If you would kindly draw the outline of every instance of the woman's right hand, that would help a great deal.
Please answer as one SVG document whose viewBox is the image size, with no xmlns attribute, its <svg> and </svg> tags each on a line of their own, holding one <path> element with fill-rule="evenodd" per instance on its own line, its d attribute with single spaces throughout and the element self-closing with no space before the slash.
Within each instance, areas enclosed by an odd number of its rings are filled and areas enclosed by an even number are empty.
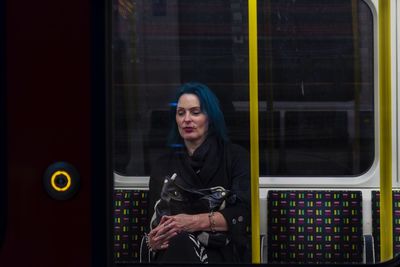
<svg viewBox="0 0 400 267">
<path fill-rule="evenodd" d="M 152 229 L 148 235 L 148 244 L 151 249 L 155 251 L 160 250 L 167 249 L 169 245 L 169 240 L 173 237 L 177 235 L 177 232 L 173 230 L 170 224 L 171 223 L 171 219 L 167 219 L 163 217 L 159 224 L 156 228 Z"/>
</svg>

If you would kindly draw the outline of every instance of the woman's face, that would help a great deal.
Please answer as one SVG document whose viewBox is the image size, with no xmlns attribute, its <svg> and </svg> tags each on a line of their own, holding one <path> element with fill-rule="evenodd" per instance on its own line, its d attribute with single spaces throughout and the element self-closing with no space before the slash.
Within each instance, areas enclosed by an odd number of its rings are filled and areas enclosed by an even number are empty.
<svg viewBox="0 0 400 267">
<path fill-rule="evenodd" d="M 179 132 L 185 143 L 190 142 L 199 145 L 204 141 L 207 135 L 208 129 L 208 116 L 202 112 L 199 99 L 195 94 L 184 94 L 180 96 L 177 106 L 176 115 L 176 120 Z"/>
</svg>

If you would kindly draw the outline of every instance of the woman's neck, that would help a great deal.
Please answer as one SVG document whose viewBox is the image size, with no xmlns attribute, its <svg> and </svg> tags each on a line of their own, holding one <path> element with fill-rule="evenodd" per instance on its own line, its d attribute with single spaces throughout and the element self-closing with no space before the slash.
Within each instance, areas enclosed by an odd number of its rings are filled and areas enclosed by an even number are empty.
<svg viewBox="0 0 400 267">
<path fill-rule="evenodd" d="M 205 141 L 206 137 L 205 137 L 201 139 L 196 141 L 188 141 L 186 140 L 184 141 L 186 149 L 187 149 L 189 156 L 192 156 L 197 148 Z"/>
</svg>

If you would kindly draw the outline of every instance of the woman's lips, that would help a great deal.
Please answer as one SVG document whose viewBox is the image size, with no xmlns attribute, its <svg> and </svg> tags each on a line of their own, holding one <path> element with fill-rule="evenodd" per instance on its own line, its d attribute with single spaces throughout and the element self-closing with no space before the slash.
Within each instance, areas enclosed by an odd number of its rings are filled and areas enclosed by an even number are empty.
<svg viewBox="0 0 400 267">
<path fill-rule="evenodd" d="M 183 129 L 186 133 L 190 133 L 194 131 L 194 128 L 190 127 L 184 127 Z"/>
</svg>

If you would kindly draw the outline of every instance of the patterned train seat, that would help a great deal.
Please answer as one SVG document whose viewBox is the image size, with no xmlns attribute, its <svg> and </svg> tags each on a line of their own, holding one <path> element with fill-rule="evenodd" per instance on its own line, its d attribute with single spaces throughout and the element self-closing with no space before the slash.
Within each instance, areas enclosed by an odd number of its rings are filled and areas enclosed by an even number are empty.
<svg viewBox="0 0 400 267">
<path fill-rule="evenodd" d="M 141 240 L 144 233 L 147 229 L 147 190 L 114 190 L 114 263 L 126 263 L 139 262 L 140 244 Z"/>
<path fill-rule="evenodd" d="M 362 195 L 360 191 L 268 191 L 268 230 L 267 234 L 268 258 L 268 263 L 361 263 L 363 259 L 362 204 Z"/>
<path fill-rule="evenodd" d="M 380 260 L 380 195 L 379 191 L 372 191 L 372 225 L 373 229 L 374 245 L 376 261 L 379 262 Z M 393 199 L 393 254 L 396 255 L 400 254 L 400 191 L 393 191 L 392 195 Z"/>
</svg>

